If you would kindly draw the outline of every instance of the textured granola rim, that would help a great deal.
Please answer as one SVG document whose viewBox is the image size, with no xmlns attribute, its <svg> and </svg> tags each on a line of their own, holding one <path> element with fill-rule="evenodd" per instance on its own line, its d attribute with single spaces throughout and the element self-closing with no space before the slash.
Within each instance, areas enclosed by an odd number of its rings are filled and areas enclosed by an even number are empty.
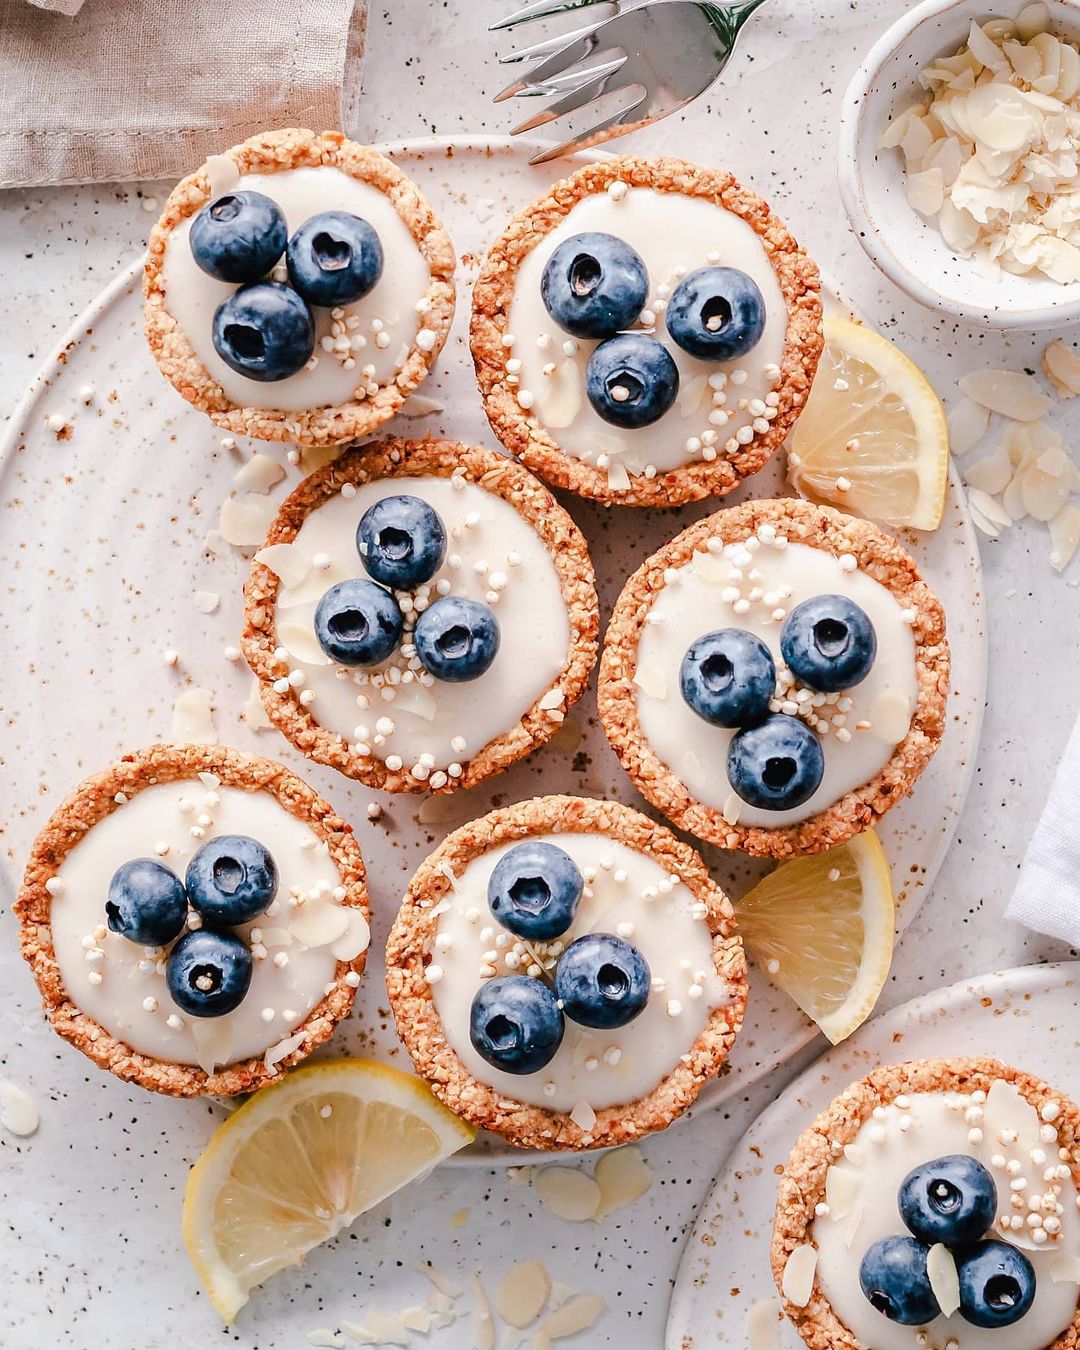
<svg viewBox="0 0 1080 1350">
<path fill-rule="evenodd" d="M 1024 1098 L 1037 1108 L 1050 1098 L 1061 1106 L 1061 1116 L 1053 1122 L 1059 1133 L 1059 1146 L 1070 1149 L 1073 1183 L 1080 1189 L 1080 1111 L 1072 1101 L 1038 1078 L 989 1058 L 927 1059 L 879 1068 L 843 1091 L 798 1138 L 781 1176 L 772 1239 L 770 1262 L 785 1314 L 810 1350 L 865 1350 L 861 1343 L 839 1320 L 815 1279 L 811 1298 L 805 1308 L 796 1307 L 783 1296 L 783 1275 L 787 1260 L 794 1248 L 808 1243 L 816 1205 L 824 1199 L 826 1175 L 836 1156 L 832 1143 L 850 1143 L 876 1107 L 890 1104 L 898 1095 L 923 1093 L 988 1091 L 994 1080 L 1014 1084 Z M 1046 1350 L 1076 1350 L 1080 1344 L 1080 1310 L 1069 1327 Z"/>
<path fill-rule="evenodd" d="M 823 347 L 819 270 L 767 204 L 725 171 L 702 167 L 681 159 L 626 156 L 584 165 L 516 215 L 489 250 L 474 289 L 469 340 L 488 421 L 505 448 L 552 485 L 606 504 L 652 507 L 674 506 L 729 492 L 745 477 L 760 470 L 787 436 L 806 402 Z M 707 199 L 743 219 L 758 235 L 774 269 L 789 312 L 781 372 L 778 414 L 770 429 L 733 455 L 682 466 L 647 479 L 643 474 L 631 475 L 631 488 L 623 493 L 610 489 L 606 472 L 562 451 L 552 433 L 518 404 L 514 389 L 505 383 L 506 350 L 502 343 L 514 297 L 517 271 L 525 256 L 586 196 L 605 191 L 614 181 Z"/>
<path fill-rule="evenodd" d="M 153 784 L 187 780 L 201 773 L 213 773 L 227 786 L 253 792 L 266 791 L 326 843 L 346 891 L 344 903 L 370 917 L 363 859 L 351 827 L 305 782 L 278 762 L 214 745 L 154 745 L 128 754 L 82 782 L 53 814 L 34 842 L 14 909 L 20 924 L 20 949 L 33 970 L 47 1018 L 54 1030 L 98 1064 L 122 1079 L 165 1094 L 182 1097 L 245 1094 L 281 1077 L 281 1071 L 298 1063 L 329 1038 L 337 1022 L 350 1012 L 356 993 L 345 978 L 351 972 L 361 976 L 366 963 L 366 951 L 351 961 L 338 961 L 333 986 L 291 1035 L 304 1033 L 306 1043 L 278 1061 L 275 1072 L 266 1067 L 263 1056 L 235 1062 L 208 1075 L 201 1068 L 154 1058 L 135 1051 L 78 1008 L 65 988 L 53 946 L 51 926 L 52 897 L 45 886 L 69 853 L 99 822 L 121 807 L 116 794 L 128 799 Z"/>
<path fill-rule="evenodd" d="M 643 563 L 627 582 L 615 606 L 605 637 L 598 689 L 598 704 L 603 727 L 624 768 L 645 797 L 676 825 L 712 844 L 758 856 L 781 858 L 825 851 L 863 831 L 909 792 L 935 752 L 943 734 L 950 676 L 950 658 L 943 606 L 923 580 L 910 556 L 889 536 L 872 523 L 797 498 L 749 502 L 720 511 L 691 525 Z M 681 566 L 718 534 L 726 542 L 742 541 L 766 524 L 775 525 L 792 540 L 839 555 L 853 554 L 860 570 L 889 589 L 901 607 L 913 610 L 917 698 L 908 733 L 876 777 L 802 823 L 776 828 L 730 824 L 719 809 L 699 801 L 651 748 L 639 724 L 635 680 L 638 639 L 655 595 L 662 587 L 664 570 Z"/>
<path fill-rule="evenodd" d="M 587 1150 L 628 1143 L 667 1126 L 692 1104 L 704 1084 L 723 1069 L 743 1020 L 747 995 L 746 962 L 730 902 L 711 877 L 697 853 L 662 826 L 620 803 L 566 796 L 547 796 L 502 808 L 457 829 L 420 865 L 409 886 L 387 942 L 387 988 L 398 1031 L 417 1071 L 451 1110 L 474 1126 L 494 1132 L 518 1147 L 548 1150 Z M 708 910 L 707 922 L 713 937 L 713 965 L 732 993 L 730 1003 L 715 1010 L 681 1061 L 649 1093 L 633 1102 L 597 1110 L 595 1125 L 586 1132 L 565 1113 L 517 1102 L 472 1076 L 445 1038 L 426 973 L 437 924 L 434 908 L 452 893 L 451 874 L 458 875 L 470 862 L 502 844 L 552 832 L 606 834 L 676 872 Z"/>
<path fill-rule="evenodd" d="M 400 410 L 407 396 L 426 378 L 448 335 L 455 306 L 454 272 L 456 260 L 451 241 L 440 220 L 414 182 L 386 156 L 333 130 L 317 134 L 307 129 L 289 128 L 261 133 L 222 153 L 243 174 L 280 172 L 304 167 L 333 166 L 384 193 L 408 228 L 431 273 L 423 325 L 437 336 L 431 351 L 424 352 L 413 343 L 404 367 L 372 397 L 297 411 L 257 408 L 232 402 L 201 361 L 188 338 L 169 311 L 162 268 L 171 231 L 183 220 L 195 214 L 212 199 L 210 177 L 205 165 L 182 180 L 169 195 L 162 214 L 150 233 L 144 271 L 144 315 L 147 341 L 162 373 L 185 399 L 225 430 L 266 440 L 316 445 L 342 444 L 372 433 Z"/>
<path fill-rule="evenodd" d="M 531 526 L 550 552 L 568 614 L 570 637 L 566 662 L 558 678 L 514 724 L 462 764 L 463 774 L 437 790 L 411 776 L 406 766 L 393 771 L 377 758 L 360 759 L 351 752 L 346 738 L 320 725 L 294 689 L 280 694 L 273 686 L 280 673 L 272 657 L 277 646 L 275 608 L 280 579 L 264 565 L 254 561 L 245 589 L 245 626 L 242 641 L 245 658 L 258 679 L 265 712 L 281 733 L 305 755 L 371 787 L 395 793 L 432 791 L 447 793 L 477 785 L 542 745 L 558 731 L 566 711 L 576 703 L 584 691 L 596 661 L 600 613 L 593 569 L 584 535 L 541 482 L 501 452 L 439 439 L 408 441 L 391 438 L 348 451 L 306 479 L 285 499 L 268 533 L 266 544 L 292 543 L 309 513 L 337 495 L 346 482 L 359 486 L 375 480 L 418 475 L 447 478 L 462 470 L 467 480 L 505 500 Z M 563 701 L 556 709 L 541 706 L 553 689 L 561 689 Z"/>
</svg>

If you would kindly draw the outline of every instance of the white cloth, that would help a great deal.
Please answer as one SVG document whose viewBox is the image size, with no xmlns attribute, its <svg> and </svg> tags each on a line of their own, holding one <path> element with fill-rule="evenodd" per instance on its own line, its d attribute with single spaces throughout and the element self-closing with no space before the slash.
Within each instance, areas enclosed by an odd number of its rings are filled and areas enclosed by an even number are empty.
<svg viewBox="0 0 1080 1350">
<path fill-rule="evenodd" d="M 1080 946 L 1080 723 L 1078 719 L 1057 770 L 1050 794 L 1025 856 L 1016 888 L 1006 910 L 1006 918 L 1046 935 Z"/>
<path fill-rule="evenodd" d="M 0 187 L 181 177 L 212 154 L 265 130 L 284 126 L 352 130 L 357 109 L 367 0 L 87 0 L 74 15 L 37 8 L 23 0 L 0 0 Z"/>
</svg>

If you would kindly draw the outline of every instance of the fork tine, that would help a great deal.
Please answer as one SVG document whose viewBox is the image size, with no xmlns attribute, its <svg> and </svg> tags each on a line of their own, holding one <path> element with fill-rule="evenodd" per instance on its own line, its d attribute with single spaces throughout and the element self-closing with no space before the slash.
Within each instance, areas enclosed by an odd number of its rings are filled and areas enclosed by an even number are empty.
<svg viewBox="0 0 1080 1350">
<path fill-rule="evenodd" d="M 493 102 L 498 103 L 516 95 L 531 86 L 543 85 L 548 78 L 571 73 L 573 68 L 585 62 L 598 50 L 600 43 L 598 35 L 605 26 L 607 20 L 590 29 L 584 30 L 581 35 L 564 44 L 556 52 L 527 73 L 514 81 L 494 96 Z"/>
<path fill-rule="evenodd" d="M 512 51 L 499 58 L 500 64 L 516 64 L 534 60 L 551 54 L 569 42 L 585 36 L 593 31 L 596 25 L 588 25 L 581 28 L 542 40 L 532 45 Z"/>
<path fill-rule="evenodd" d="M 511 130 L 510 135 L 524 134 L 583 107 L 601 94 L 609 91 L 608 81 L 626 61 L 621 57 L 588 78 L 570 91 Z M 621 86 L 609 86 L 613 89 Z"/>
<path fill-rule="evenodd" d="M 497 31 L 507 29 L 518 25 L 587 7 L 601 2 L 601 0 L 534 0 L 531 3 L 489 26 L 489 31 Z"/>
<path fill-rule="evenodd" d="M 602 65 L 591 66 L 584 72 L 575 71 L 568 75 L 552 77 L 541 86 L 528 85 L 518 93 L 517 98 L 538 98 L 551 97 L 583 88 L 587 80 L 603 75 L 614 73 L 623 63 L 625 58 L 620 57 L 613 61 Z"/>
<path fill-rule="evenodd" d="M 530 165 L 539 165 L 609 139 L 608 133 L 614 136 L 622 133 L 615 129 L 625 124 L 628 117 L 647 101 L 649 95 L 645 91 L 636 100 L 618 112 L 613 113 L 579 134 L 555 146 L 542 151 L 530 159 Z"/>
</svg>

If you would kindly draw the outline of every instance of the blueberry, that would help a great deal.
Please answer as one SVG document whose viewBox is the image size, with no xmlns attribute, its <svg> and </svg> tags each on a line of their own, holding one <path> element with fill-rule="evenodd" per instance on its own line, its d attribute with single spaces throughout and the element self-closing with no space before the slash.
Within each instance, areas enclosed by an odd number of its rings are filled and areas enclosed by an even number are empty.
<svg viewBox="0 0 1080 1350">
<path fill-rule="evenodd" d="M 347 666 L 375 666 L 390 656 L 400 640 L 403 629 L 403 615 L 394 597 L 382 587 L 367 579 L 351 579 L 336 584 L 325 593 L 316 607 L 314 623 L 316 637 L 324 652 L 333 660 Z"/>
<path fill-rule="evenodd" d="M 791 672 L 807 687 L 820 692 L 835 692 L 851 688 L 866 678 L 874 662 L 877 646 L 875 630 L 864 610 L 848 598 L 838 595 L 821 595 L 803 602 L 792 609 L 783 624 L 780 641 L 782 655 Z"/>
<path fill-rule="evenodd" d="M 628 244 L 612 235 L 589 231 L 567 239 L 555 249 L 544 268 L 541 280 L 541 297 L 550 316 L 559 326 L 576 337 L 591 339 L 608 338 L 629 327 L 639 315 L 647 300 L 649 283 L 647 269 L 639 254 Z"/>
<path fill-rule="evenodd" d="M 545 941 L 561 936 L 572 925 L 584 885 L 581 872 L 571 857 L 563 849 L 544 841 L 526 841 L 514 847 L 499 860 L 490 877 L 487 894 L 490 912 L 509 931 L 522 938 Z"/>
<path fill-rule="evenodd" d="M 360 299 L 372 290 L 382 274 L 384 262 L 383 249 L 377 232 L 365 219 L 343 211 L 329 211 L 310 218 L 287 241 L 287 265 L 289 280 L 298 293 L 311 305 L 329 307 L 348 304 Z"/>
<path fill-rule="evenodd" d="M 950 1155 L 926 1163 L 912 1170 L 900 1185 L 898 1201 L 901 1218 L 912 1234 L 926 1244 L 964 1245 L 977 1241 L 992 1227 L 997 1210 L 997 1189 L 992 1176 L 982 1164 L 968 1155 Z"/>
<path fill-rule="evenodd" d="M 785 811 L 799 807 L 811 798 L 820 784 L 824 773 L 824 755 L 816 734 L 803 722 L 792 716 L 773 713 L 757 726 L 741 730 L 732 740 L 728 751 L 727 768 L 728 778 L 736 794 L 751 806 L 765 810 Z"/>
<path fill-rule="evenodd" d="M 498 651 L 500 642 L 500 628 L 492 610 L 486 604 L 459 597 L 446 596 L 437 600 L 421 613 L 416 624 L 414 635 L 417 656 L 426 670 L 438 679 L 448 682 L 465 682 L 479 678 L 489 669 Z"/>
<path fill-rule="evenodd" d="M 529 1074 L 538 1071 L 553 1059 L 563 1039 L 564 1019 L 551 990 L 539 980 L 523 976 L 507 976 L 489 980 L 482 985 L 473 999 L 470 1015 L 470 1040 L 479 1055 L 492 1066 L 512 1074 Z"/>
<path fill-rule="evenodd" d="M 275 898 L 278 882 L 278 872 L 273 857 L 263 844 L 251 837 L 240 835 L 223 835 L 210 840 L 197 851 L 188 866 L 185 881 L 190 903 L 209 925 L 230 926 L 247 922 L 261 915 Z"/>
<path fill-rule="evenodd" d="M 670 409 L 679 393 L 679 370 L 667 349 L 649 335 L 633 333 L 618 336 L 601 343 L 593 352 L 587 364 L 585 380 L 587 396 L 597 414 L 610 424 L 629 429 L 640 428 L 654 423 Z"/>
<path fill-rule="evenodd" d="M 705 360 L 730 361 L 745 355 L 760 341 L 765 325 L 765 303 L 760 289 L 747 274 L 725 266 L 698 269 L 686 276 L 671 295 L 666 311 L 667 330 L 676 344 L 691 355 Z"/>
<path fill-rule="evenodd" d="M 713 725 L 731 728 L 749 726 L 761 721 L 767 714 L 776 689 L 775 663 L 768 647 L 761 639 L 744 630 L 731 628 L 712 632 L 697 639 L 687 651 L 680 669 L 681 696 L 694 712 Z"/>
<path fill-rule="evenodd" d="M 375 580 L 393 588 L 405 590 L 414 588 L 431 579 L 442 564 L 447 548 L 446 530 L 437 512 L 426 502 L 415 496 L 401 494 L 383 498 L 365 512 L 357 529 L 357 547 L 366 570 Z"/>
<path fill-rule="evenodd" d="M 234 370 L 252 380 L 263 382 L 283 380 L 302 370 L 314 352 L 315 336 L 311 314 L 299 295 L 289 287 L 275 282 L 259 282 L 236 290 L 221 303 L 214 314 L 212 329 L 213 344 L 220 358 Z"/>
<path fill-rule="evenodd" d="M 154 860 L 142 858 L 123 863 L 117 870 L 110 881 L 105 909 L 109 929 L 130 940 L 145 945 L 162 945 L 174 939 L 184 927 L 188 908 L 188 902 L 183 883 L 169 868 Z"/>
<path fill-rule="evenodd" d="M 252 191 L 240 191 L 222 196 L 201 209 L 192 222 L 189 234 L 189 245 L 196 264 L 205 272 L 219 280 L 232 283 L 254 282 L 266 275 L 282 255 L 287 244 L 287 228 L 284 216 L 277 204 L 264 194 Z"/>
<path fill-rule="evenodd" d="M 960 1285 L 961 1316 L 972 1325 L 983 1328 L 1002 1328 L 1016 1323 L 1030 1310 L 1036 1293 L 1036 1276 L 1032 1264 L 1018 1248 L 999 1240 L 987 1240 L 954 1252 Z"/>
<path fill-rule="evenodd" d="M 172 999 L 181 1010 L 195 1017 L 217 1017 L 233 1011 L 244 999 L 251 981 L 253 964 L 251 954 L 245 942 L 233 932 L 210 929 L 200 929 L 188 933 L 177 941 L 169 953 L 166 964 L 166 980 Z"/>
<path fill-rule="evenodd" d="M 572 942 L 560 956 L 556 967 L 555 989 L 566 1016 L 578 1023 L 592 1028 L 609 1029 L 626 1025 L 642 1012 L 648 1000 L 650 988 L 650 971 L 641 951 L 621 938 L 606 933 L 590 933 Z"/>
<path fill-rule="evenodd" d="M 890 1236 L 873 1244 L 863 1257 L 859 1271 L 860 1285 L 865 1296 L 874 1308 L 891 1321 L 908 1326 L 922 1326 L 934 1320 L 941 1313 L 927 1274 L 928 1247 L 909 1236 Z"/>
</svg>

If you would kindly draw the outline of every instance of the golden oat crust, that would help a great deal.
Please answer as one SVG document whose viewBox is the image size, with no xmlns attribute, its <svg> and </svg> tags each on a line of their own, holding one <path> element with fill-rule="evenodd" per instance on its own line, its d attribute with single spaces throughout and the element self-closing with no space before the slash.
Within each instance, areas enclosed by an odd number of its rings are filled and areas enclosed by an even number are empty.
<svg viewBox="0 0 1080 1350">
<path fill-rule="evenodd" d="M 303 481 L 283 503 L 268 535 L 266 545 L 293 542 L 308 514 L 339 493 L 344 483 L 359 484 L 402 476 L 450 477 L 456 472 L 510 504 L 544 542 L 556 569 L 569 620 L 570 636 L 566 661 L 557 681 L 513 725 L 462 764 L 463 774 L 437 790 L 411 776 L 406 765 L 396 772 L 374 757 L 362 759 L 353 754 L 346 739 L 319 724 L 294 689 L 279 694 L 273 686 L 281 672 L 272 659 L 277 645 L 275 611 L 280 579 L 270 569 L 255 561 L 245 588 L 245 627 L 242 642 L 245 658 L 259 680 L 263 704 L 271 721 L 305 755 L 369 786 L 391 792 L 449 792 L 474 786 L 539 747 L 558 731 L 566 711 L 579 701 L 596 663 L 599 615 L 594 573 L 586 541 L 571 518 L 537 479 L 501 452 L 433 438 L 417 441 L 389 439 L 350 450 Z M 563 697 L 554 709 L 542 707 L 546 695 L 557 688 Z"/>
<path fill-rule="evenodd" d="M 202 363 L 187 337 L 169 311 L 162 269 L 170 234 L 181 221 L 197 213 L 212 198 L 209 174 L 205 166 L 183 179 L 169 195 L 162 214 L 150 234 L 144 272 L 144 310 L 146 339 L 161 371 L 183 397 L 225 430 L 266 440 L 316 445 L 344 444 L 373 432 L 399 411 L 408 395 L 426 378 L 443 345 L 452 322 L 455 300 L 454 272 L 456 260 L 452 244 L 438 217 L 411 179 L 378 151 L 345 138 L 342 133 L 290 128 L 262 133 L 225 152 L 241 174 L 277 172 L 304 167 L 332 166 L 383 192 L 407 226 L 431 273 L 423 324 L 437 337 L 430 352 L 413 345 L 403 368 L 372 397 L 293 412 L 234 404 Z"/>
<path fill-rule="evenodd" d="M 694 850 L 638 812 L 615 802 L 553 795 L 499 809 L 456 830 L 422 864 L 411 881 L 387 943 L 387 988 L 398 1031 L 419 1073 L 449 1108 L 474 1126 L 495 1132 L 516 1146 L 549 1150 L 584 1150 L 624 1144 L 667 1126 L 691 1105 L 703 1085 L 722 1070 L 743 1020 L 747 995 L 745 957 L 730 904 Z M 518 1102 L 474 1078 L 446 1040 L 426 975 L 438 922 L 432 911 L 452 891 L 448 871 L 457 875 L 475 858 L 505 843 L 552 832 L 603 833 L 648 856 L 679 876 L 708 910 L 706 921 L 713 936 L 713 965 L 730 990 L 730 1003 L 715 1010 L 687 1053 L 649 1094 L 631 1103 L 597 1110 L 595 1126 L 584 1131 L 569 1115 Z"/>
<path fill-rule="evenodd" d="M 935 752 L 943 734 L 950 677 L 950 655 L 941 603 L 922 579 L 912 558 L 875 524 L 794 498 L 742 503 L 696 522 L 644 562 L 628 581 L 617 602 L 605 637 L 598 689 L 599 713 L 609 740 L 639 791 L 676 825 L 711 844 L 778 859 L 830 849 L 864 830 L 909 792 Z M 838 555 L 853 554 L 860 570 L 890 590 L 902 608 L 913 610 L 917 699 L 909 730 L 884 767 L 872 780 L 800 824 L 775 828 L 728 823 L 721 811 L 698 800 L 651 748 L 639 724 L 635 680 L 639 636 L 655 595 L 663 586 L 665 569 L 681 567 L 715 535 L 730 543 L 743 540 L 768 523 L 793 540 Z"/>
<path fill-rule="evenodd" d="M 470 345 L 489 423 L 505 447 L 550 484 L 606 504 L 654 507 L 673 506 L 732 491 L 743 478 L 759 470 L 786 438 L 805 404 L 823 347 L 819 270 L 764 201 L 724 171 L 706 168 L 678 159 L 623 156 L 583 166 L 515 216 L 490 249 L 474 288 Z M 650 478 L 633 474 L 628 491 L 612 491 L 605 471 L 561 451 L 555 436 L 518 404 L 515 390 L 505 383 L 506 350 L 501 341 L 508 328 L 519 265 L 543 236 L 559 226 L 573 207 L 586 196 L 603 191 L 614 181 L 706 199 L 742 218 L 757 234 L 769 258 L 788 307 L 788 323 L 780 376 L 778 413 L 769 430 L 730 456 L 722 453 L 712 462 L 695 462 Z"/>
<path fill-rule="evenodd" d="M 150 785 L 190 779 L 201 773 L 214 773 L 226 787 L 270 793 L 290 814 L 307 823 L 328 848 L 346 891 L 344 903 L 370 917 L 363 859 L 351 827 L 314 790 L 281 764 L 216 745 L 154 745 L 131 753 L 83 782 L 53 814 L 34 842 L 14 911 L 20 922 L 20 946 L 37 982 L 46 1014 L 54 1030 L 97 1063 L 122 1079 L 174 1097 L 223 1096 L 250 1092 L 281 1077 L 281 1071 L 298 1063 L 329 1038 L 337 1022 L 350 1012 L 356 992 L 345 980 L 350 971 L 363 974 L 366 952 L 347 962 L 338 961 L 333 986 L 292 1034 L 305 1034 L 305 1043 L 278 1062 L 276 1072 L 270 1072 L 261 1056 L 229 1064 L 208 1075 L 201 1068 L 160 1060 L 137 1052 L 79 1009 L 65 988 L 55 955 L 51 927 L 52 898 L 45 883 L 56 874 L 66 856 L 98 822 L 123 806 L 114 800 L 118 792 L 128 799 Z"/>
<path fill-rule="evenodd" d="M 831 1145 L 851 1142 L 875 1108 L 905 1094 L 988 1091 L 996 1079 L 1013 1084 L 1030 1104 L 1038 1108 L 1050 1099 L 1059 1104 L 1062 1114 L 1053 1122 L 1059 1133 L 1059 1146 L 1069 1150 L 1074 1185 L 1080 1186 L 1080 1113 L 1075 1104 L 1038 1078 L 988 1058 L 920 1060 L 879 1068 L 841 1093 L 797 1140 L 780 1180 L 771 1248 L 771 1266 L 785 1314 L 810 1350 L 867 1350 L 839 1320 L 816 1280 L 808 1306 L 800 1309 L 784 1298 L 782 1284 L 785 1265 L 794 1248 L 812 1242 L 811 1229 L 816 1205 L 824 1199 L 826 1174 L 837 1156 Z M 1080 1310 L 1071 1324 L 1046 1350 L 1076 1350 L 1080 1344 Z"/>
</svg>

